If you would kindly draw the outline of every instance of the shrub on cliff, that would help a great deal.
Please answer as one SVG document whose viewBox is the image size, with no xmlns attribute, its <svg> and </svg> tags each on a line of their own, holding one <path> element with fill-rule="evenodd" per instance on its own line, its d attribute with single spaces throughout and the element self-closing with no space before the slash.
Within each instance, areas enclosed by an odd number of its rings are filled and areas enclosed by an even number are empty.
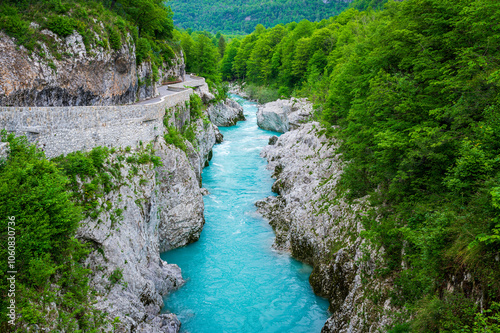
<svg viewBox="0 0 500 333">
<path fill-rule="evenodd" d="M 5 5 L 0 7 L 0 30 L 4 30 L 8 34 L 12 36 L 21 42 L 24 42 L 28 33 L 29 26 L 29 22 L 22 19 L 15 7 Z"/>
<path fill-rule="evenodd" d="M 190 113 L 191 121 L 198 119 L 203 117 L 202 106 L 203 106 L 203 102 L 200 97 L 196 94 L 191 94 L 189 103 L 190 109 Z"/>
<path fill-rule="evenodd" d="M 76 28 L 76 22 L 71 18 L 64 16 L 58 15 L 49 17 L 47 21 L 45 27 L 62 37 L 66 37 L 72 34 Z"/>
<path fill-rule="evenodd" d="M 148 39 L 144 38 L 140 38 L 137 42 L 136 47 L 136 60 L 137 64 L 141 64 L 144 60 L 146 60 L 149 55 L 150 49 L 151 51 L 151 46 Z"/>
<path fill-rule="evenodd" d="M 122 46 L 121 35 L 117 28 L 110 28 L 109 39 L 109 43 L 112 49 L 116 51 L 120 50 Z"/>
<path fill-rule="evenodd" d="M 184 151 L 185 152 L 187 151 L 187 147 L 184 141 L 184 138 L 178 130 L 173 126 L 170 126 L 166 127 L 166 131 L 167 130 L 164 136 L 165 141 L 167 144 L 171 144 Z"/>
</svg>

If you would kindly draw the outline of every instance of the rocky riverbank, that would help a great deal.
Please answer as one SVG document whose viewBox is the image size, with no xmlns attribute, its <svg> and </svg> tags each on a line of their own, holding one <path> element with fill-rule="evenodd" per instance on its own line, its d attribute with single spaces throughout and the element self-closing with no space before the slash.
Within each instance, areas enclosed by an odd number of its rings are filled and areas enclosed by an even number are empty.
<svg viewBox="0 0 500 333">
<path fill-rule="evenodd" d="M 314 268 L 310 278 L 310 283 L 316 293 L 329 299 L 332 316 L 325 325 L 322 332 L 373 332 L 386 326 L 392 322 L 387 314 L 391 311 L 390 302 L 381 297 L 382 301 L 372 302 L 372 290 L 376 290 L 378 294 L 385 295 L 389 285 L 383 281 L 372 281 L 369 286 L 361 282 L 373 274 L 379 253 L 369 247 L 359 235 L 363 230 L 360 218 L 363 214 L 364 206 L 363 199 L 354 204 L 348 204 L 337 197 L 337 184 L 345 163 L 337 152 L 335 142 L 325 137 L 319 123 L 309 122 L 287 132 L 274 140 L 260 154 L 269 161 L 268 168 L 273 171 L 273 176 L 276 180 L 272 189 L 279 195 L 269 197 L 256 203 L 259 212 L 268 219 L 276 234 L 274 246 L 279 249 L 289 251 L 295 258 L 311 264 Z M 289 102 L 278 101 L 263 106 L 259 111 L 267 124 L 275 124 L 274 130 L 281 129 L 286 130 L 287 118 L 279 118 L 272 114 L 288 116 L 293 113 L 310 114 L 311 106 L 302 111 L 298 106 L 293 112 Z M 367 261 L 361 260 L 368 255 L 371 259 Z"/>
<path fill-rule="evenodd" d="M 221 126 L 224 127 L 236 125 L 237 121 L 244 121 L 245 117 L 243 113 L 243 108 L 236 102 L 230 99 L 225 99 L 227 100 L 223 101 L 209 107 L 208 107 L 207 111 L 211 122 L 217 126 Z"/>
</svg>

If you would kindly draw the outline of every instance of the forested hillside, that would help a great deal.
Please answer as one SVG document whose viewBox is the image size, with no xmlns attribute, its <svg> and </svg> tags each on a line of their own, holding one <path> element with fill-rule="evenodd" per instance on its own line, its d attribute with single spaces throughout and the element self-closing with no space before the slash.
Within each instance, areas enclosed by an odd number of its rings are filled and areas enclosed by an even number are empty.
<svg viewBox="0 0 500 333">
<path fill-rule="evenodd" d="M 363 281 L 368 287 L 372 278 L 384 278 L 394 282 L 391 295 L 373 295 L 374 303 L 388 297 L 393 305 L 409 310 L 403 313 L 393 332 L 500 332 L 500 265 L 500 3 L 496 0 L 408 0 L 387 3 L 385 10 L 360 12 L 351 9 L 334 18 L 315 23 L 306 21 L 267 28 L 260 26 L 243 40 L 230 42 L 220 66 L 226 80 L 240 79 L 247 82 L 247 90 L 262 101 L 293 95 L 308 97 L 316 103 L 316 116 L 326 126 L 328 134 L 341 140 L 340 152 L 349 163 L 342 178 L 340 195 L 349 201 L 368 196 L 373 210 L 363 218 L 365 230 L 362 236 L 375 247 L 385 249 L 384 261 L 378 263 L 377 276 Z"/>
<path fill-rule="evenodd" d="M 350 0 L 333 0 L 329 1 L 317 0 L 305 0 L 295 1 L 291 0 L 265 1 L 259 1 L 251 0 L 243 1 L 221 0 L 212 1 L 206 0 L 199 1 L 185 0 L 173 0 L 169 2 L 174 12 L 174 23 L 181 28 L 201 31 L 205 30 L 215 32 L 219 31 L 230 34 L 235 33 L 250 33 L 258 23 L 270 27 L 281 23 L 298 22 L 305 18 L 312 21 L 319 21 L 336 15 L 349 6 Z"/>
</svg>

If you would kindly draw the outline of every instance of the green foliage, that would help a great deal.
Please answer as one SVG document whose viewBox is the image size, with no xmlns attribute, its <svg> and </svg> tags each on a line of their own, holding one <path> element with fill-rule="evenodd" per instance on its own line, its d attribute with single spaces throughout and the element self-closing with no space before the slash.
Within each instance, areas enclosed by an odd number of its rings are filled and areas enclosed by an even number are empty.
<svg viewBox="0 0 500 333">
<path fill-rule="evenodd" d="M 57 34 L 62 37 L 66 37 L 72 34 L 76 28 L 76 24 L 74 20 L 65 16 L 56 15 L 58 16 L 53 16 L 49 17 L 46 23 L 46 27 Z"/>
<path fill-rule="evenodd" d="M 148 39 L 144 38 L 140 38 L 137 43 L 136 48 L 136 60 L 137 64 L 140 64 L 148 58 L 151 48 L 151 46 Z"/>
<path fill-rule="evenodd" d="M 212 35 L 207 32 L 199 32 L 190 34 L 186 31 L 180 32 L 179 30 L 177 37 L 179 39 L 184 52 L 187 72 L 193 72 L 214 82 L 220 82 L 219 63 L 220 57 L 219 50 L 216 45 L 212 42 Z"/>
<path fill-rule="evenodd" d="M 164 136 L 164 138 L 167 144 L 171 144 L 184 151 L 185 152 L 187 151 L 187 147 L 184 141 L 184 138 L 178 130 L 173 126 L 167 126 L 166 129 L 167 130 Z"/>
<path fill-rule="evenodd" d="M 118 29 L 116 28 L 111 28 L 110 31 L 109 38 L 109 42 L 112 49 L 117 51 L 121 49 L 122 46 L 121 35 Z"/>
<path fill-rule="evenodd" d="M 259 86 L 251 83 L 245 85 L 244 90 L 248 95 L 251 99 L 257 100 L 260 103 L 267 103 L 279 99 L 281 96 L 278 90 L 274 88 L 266 86 Z"/>
<path fill-rule="evenodd" d="M 218 40 L 218 47 L 219 53 L 221 58 L 225 56 L 224 55 L 226 48 L 226 42 L 224 36 L 221 35 Z"/>
<path fill-rule="evenodd" d="M 468 299 L 462 294 L 457 294 L 445 293 L 441 299 L 436 296 L 429 296 L 421 300 L 417 311 L 418 315 L 412 325 L 412 332 L 452 332 L 468 326 L 474 323 L 475 314 L 478 310 L 478 306 L 470 299 Z"/>
<path fill-rule="evenodd" d="M 486 310 L 475 314 L 474 323 L 470 325 L 466 325 L 462 328 L 453 330 L 453 333 L 480 333 L 485 332 L 500 333 L 500 303 L 494 302 L 490 308 Z"/>
<path fill-rule="evenodd" d="M 0 29 L 5 31 L 6 33 L 20 41 L 24 41 L 29 31 L 29 22 L 22 19 L 18 12 L 17 8 L 5 5 L 0 7 Z"/>
<path fill-rule="evenodd" d="M 222 76 L 223 81 L 224 80 L 232 80 L 235 78 L 232 69 L 235 57 L 236 57 L 240 43 L 237 39 L 231 43 L 229 45 L 221 61 L 220 71 Z"/>
<path fill-rule="evenodd" d="M 125 13 L 124 16 L 132 22 L 138 29 L 139 37 L 148 36 L 161 39 L 170 38 L 172 37 L 173 25 L 172 16 L 173 14 L 170 8 L 165 5 L 162 0 L 117 0 L 112 3 L 115 4 L 119 4 Z"/>
<path fill-rule="evenodd" d="M 15 269 L 7 266 L 7 260 L 1 261 L 2 278 L 0 282 L 1 293 L 6 296 L 8 287 L 5 273 L 10 270 L 16 270 L 16 311 L 19 316 L 16 320 L 16 329 L 29 325 L 37 325 L 41 327 L 53 327 L 62 331 L 74 331 L 78 329 L 87 331 L 100 332 L 105 325 L 105 315 L 92 307 L 93 297 L 88 286 L 88 276 L 90 272 L 81 265 L 82 260 L 89 252 L 86 247 L 74 238 L 76 230 L 82 217 L 80 208 L 71 201 L 71 195 L 67 191 L 68 180 L 55 163 L 47 160 L 42 152 L 28 143 L 25 137 L 16 138 L 2 131 L 2 140 L 10 143 L 11 152 L 6 162 L 0 166 L 0 214 L 5 217 L 2 221 L 2 229 L 7 231 L 9 217 L 15 218 Z M 2 296 L 0 326 L 1 331 L 9 331 L 12 327 L 7 326 L 6 309 L 9 298 Z M 54 302 L 59 310 L 59 316 L 50 320 L 46 304 Z M 7 237 L 2 237 L 1 256 L 7 259 Z"/>
<path fill-rule="evenodd" d="M 110 283 L 113 285 L 121 281 L 123 277 L 123 269 L 117 268 L 110 274 L 109 278 Z"/>
<path fill-rule="evenodd" d="M 244 34 L 249 33 L 254 29 L 257 24 L 262 24 L 268 27 L 306 19 L 314 21 L 319 21 L 338 14 L 348 6 L 346 2 L 340 1 L 305 0 L 297 1 L 286 0 L 280 1 L 255 1 L 235 2 L 224 0 L 209 1 L 205 0 L 198 2 L 194 5 L 193 1 L 187 0 L 174 0 L 169 3 L 175 13 L 174 20 L 178 26 L 185 29 L 190 28 L 194 30 L 207 30 L 213 32 L 220 31 L 224 33 L 237 33 Z"/>
<path fill-rule="evenodd" d="M 218 103 L 219 101 L 223 101 L 227 99 L 228 98 L 229 86 L 226 82 L 214 82 L 209 79 L 206 80 L 206 81 L 210 91 L 215 97 L 214 99 L 209 102 L 209 103 L 214 104 Z"/>
<path fill-rule="evenodd" d="M 203 114 L 202 109 L 203 103 L 200 97 L 196 94 L 191 94 L 189 103 L 190 109 L 190 115 L 191 121 L 202 118 Z"/>
<path fill-rule="evenodd" d="M 384 4 L 388 2 L 388 0 L 354 0 L 350 5 L 350 7 L 355 8 L 361 10 L 366 10 L 371 8 L 374 9 L 382 9 Z"/>
<path fill-rule="evenodd" d="M 182 129 L 182 136 L 187 140 L 195 147 L 197 146 L 196 134 L 195 133 L 193 126 L 193 124 L 186 124 Z"/>
</svg>

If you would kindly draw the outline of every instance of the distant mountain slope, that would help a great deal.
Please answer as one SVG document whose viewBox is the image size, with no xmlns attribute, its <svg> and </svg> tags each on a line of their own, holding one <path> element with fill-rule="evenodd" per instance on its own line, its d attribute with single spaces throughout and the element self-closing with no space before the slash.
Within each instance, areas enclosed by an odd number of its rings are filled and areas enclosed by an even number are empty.
<svg viewBox="0 0 500 333">
<path fill-rule="evenodd" d="M 220 31 L 226 33 L 251 33 L 257 24 L 262 24 L 267 27 L 271 27 L 281 23 L 298 22 L 305 18 L 311 21 L 318 21 L 336 15 L 348 7 L 352 0 L 253 0 L 243 0 L 239 1 L 229 0 L 172 0 L 168 3 L 174 11 L 174 23 L 181 28 L 197 30 L 205 30 L 213 32 Z"/>
</svg>

